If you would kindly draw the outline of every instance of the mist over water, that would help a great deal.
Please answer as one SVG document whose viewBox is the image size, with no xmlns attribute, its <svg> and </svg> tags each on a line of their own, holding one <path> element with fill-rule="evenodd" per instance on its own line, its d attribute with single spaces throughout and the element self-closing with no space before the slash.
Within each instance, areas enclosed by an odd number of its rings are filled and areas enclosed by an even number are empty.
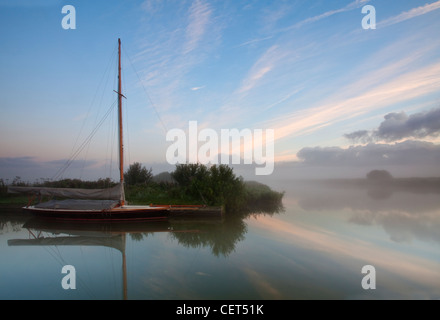
<svg viewBox="0 0 440 320">
<path fill-rule="evenodd" d="M 438 190 L 434 188 L 374 186 L 358 180 L 332 181 L 305 181 L 281 181 L 270 183 L 272 189 L 285 192 L 282 210 L 269 212 L 255 208 L 254 213 L 226 217 L 225 221 L 171 221 L 154 225 L 84 227 L 52 225 L 14 214 L 9 214 L 2 209 L 1 217 L 0 252 L 3 256 L 0 273 L 9 276 L 0 278 L 0 298 L 18 299 L 283 299 L 440 299 L 440 199 Z M 67 264 L 75 266 L 77 273 L 77 290 L 64 290 L 61 286 L 61 267 Z M 364 265 L 372 265 L 376 271 L 376 290 L 364 290 L 360 284 L 364 276 L 361 272 Z M 126 279 L 127 295 L 123 294 L 123 272 L 122 263 L 124 254 L 126 263 Z M 27 244 L 38 235 L 45 237 Z"/>
</svg>

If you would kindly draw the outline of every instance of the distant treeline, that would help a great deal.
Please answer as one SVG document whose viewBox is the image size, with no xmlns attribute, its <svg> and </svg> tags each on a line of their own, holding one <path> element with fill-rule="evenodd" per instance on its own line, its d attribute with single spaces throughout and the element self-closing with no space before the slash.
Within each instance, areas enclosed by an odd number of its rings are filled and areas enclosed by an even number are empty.
<svg viewBox="0 0 440 320">
<path fill-rule="evenodd" d="M 20 177 L 16 177 L 10 185 L 13 186 L 23 186 L 42 187 L 65 188 L 83 188 L 88 189 L 105 188 L 110 187 L 116 185 L 116 182 L 115 182 L 109 178 L 103 179 L 99 179 L 95 181 L 89 181 L 78 179 L 65 179 L 54 181 L 47 180 L 41 179 L 41 181 L 35 181 L 34 183 L 26 182 L 22 181 Z M 4 179 L 0 179 L 0 187 L 5 188 L 5 190 L 7 186 Z"/>
<path fill-rule="evenodd" d="M 387 170 L 372 170 L 367 174 L 365 178 L 351 179 L 327 179 L 319 181 L 315 181 L 315 183 L 349 188 L 354 187 L 382 189 L 397 191 L 399 190 L 404 191 L 409 191 L 415 193 L 440 193 L 440 177 L 424 177 L 402 178 L 395 178 Z"/>
</svg>

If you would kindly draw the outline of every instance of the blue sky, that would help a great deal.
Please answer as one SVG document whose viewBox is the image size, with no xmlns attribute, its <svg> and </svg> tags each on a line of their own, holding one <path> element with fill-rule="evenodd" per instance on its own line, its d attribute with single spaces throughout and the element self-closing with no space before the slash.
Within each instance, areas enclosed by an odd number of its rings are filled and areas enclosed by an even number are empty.
<svg viewBox="0 0 440 320">
<path fill-rule="evenodd" d="M 404 165 L 410 166 L 412 175 L 440 175 L 439 120 L 435 111 L 440 108 L 440 1 L 395 0 L 275 1 L 161 1 L 157 0 L 117 1 L 0 0 L 1 59 L 0 178 L 11 179 L 17 175 L 29 180 L 51 177 L 88 135 L 115 100 L 116 47 L 118 38 L 122 38 L 124 100 L 126 163 L 139 162 L 160 172 L 170 143 L 165 138 L 167 131 L 174 128 L 187 130 L 189 121 L 198 121 L 199 128 L 224 129 L 275 129 L 275 160 L 282 166 L 338 166 L 342 173 L 349 167 L 361 167 L 357 173 L 379 166 L 400 168 L 398 172 L 408 172 Z M 115 115 L 110 117 L 74 164 L 83 178 L 95 178 L 106 168 L 115 179 L 116 160 Z M 62 6 L 70 4 L 76 8 L 76 30 L 62 29 Z M 376 29 L 364 30 L 361 25 L 364 5 L 373 5 L 376 11 Z M 349 140 L 346 136 L 353 133 L 367 139 Z M 381 135 L 383 128 L 401 133 Z M 378 158 L 370 159 L 380 149 Z M 414 121 L 422 118 L 415 128 Z"/>
</svg>

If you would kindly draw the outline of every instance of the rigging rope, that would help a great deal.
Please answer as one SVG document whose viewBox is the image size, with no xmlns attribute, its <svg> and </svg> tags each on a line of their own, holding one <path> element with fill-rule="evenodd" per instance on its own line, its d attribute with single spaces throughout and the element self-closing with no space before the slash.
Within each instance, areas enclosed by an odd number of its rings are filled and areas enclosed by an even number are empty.
<svg viewBox="0 0 440 320">
<path fill-rule="evenodd" d="M 62 176 L 68 168 L 79 155 L 79 154 L 85 147 L 89 145 L 91 139 L 95 134 L 97 130 L 103 123 L 106 118 L 107 118 L 109 113 L 114 107 L 115 102 L 114 101 L 110 108 L 101 120 L 92 131 L 92 132 L 79 147 L 75 149 L 85 126 L 86 121 L 89 117 L 90 112 L 93 105 L 95 105 L 95 101 L 98 97 L 98 93 L 101 87 L 107 87 L 109 77 L 108 76 L 110 68 L 114 61 L 116 56 L 117 50 L 117 46 L 116 46 L 112 53 L 108 62 L 105 70 L 100 80 L 83 122 L 79 132 L 72 147 L 71 154 L 67 161 L 65 163 L 54 175 L 50 180 L 55 180 Z M 81 174 L 81 176 L 85 166 L 88 149 L 87 148 L 84 158 Z M 101 107 L 105 90 L 103 90 L 100 98 L 99 107 Z M 97 123 L 98 117 L 99 112 L 96 112 L 95 123 Z M 104 84 L 105 78 L 106 80 Z"/>
<path fill-rule="evenodd" d="M 78 135 L 72 148 L 71 156 L 69 158 L 65 163 L 54 175 L 50 180 L 55 180 L 60 178 L 84 149 L 89 146 L 91 140 L 115 106 L 117 103 L 117 99 L 109 108 L 104 116 L 80 146 L 74 151 L 78 141 L 80 135 L 84 127 L 85 121 L 83 123 L 79 134 Z M 127 53 L 124 48 L 122 48 L 130 63 L 149 101 L 161 124 L 166 134 L 167 129 L 159 114 L 156 107 L 146 89 L 130 57 Z M 96 91 L 90 107 L 87 113 L 87 117 L 84 119 L 87 119 L 90 112 L 91 107 L 94 103 L 97 97 L 97 91 L 101 86 L 103 82 L 104 76 L 107 74 L 115 55 L 116 49 L 115 49 L 112 54 L 111 58 L 108 64 L 105 72 Z M 101 105 L 103 97 L 101 95 L 101 100 L 99 105 Z M 96 116 L 95 123 L 96 123 L 97 118 Z M 107 85 L 107 79 L 105 86 Z M 127 117 L 125 117 L 125 118 L 127 122 Z"/>
<path fill-rule="evenodd" d="M 85 147 L 89 144 L 91 140 L 98 130 L 102 125 L 111 112 L 117 104 L 117 99 L 110 107 L 104 116 L 98 124 L 92 131 L 89 135 L 73 154 L 66 162 L 64 166 L 58 170 L 54 176 L 53 175 L 52 180 L 55 180 L 59 178 L 64 173 L 77 157 Z"/>
<path fill-rule="evenodd" d="M 96 98 L 105 78 L 107 79 L 105 84 L 104 87 L 106 87 L 108 82 L 108 77 L 106 77 L 110 69 L 110 67 L 115 58 L 117 52 L 117 48 L 116 46 L 108 62 L 105 70 L 102 76 L 94 95 L 89 107 L 89 108 L 83 122 L 80 130 L 72 147 L 71 154 L 73 155 L 80 136 L 84 128 L 86 121 L 87 120 L 91 110 L 95 103 Z M 100 99 L 99 107 L 100 106 L 102 105 L 103 96 L 103 92 Z M 97 119 L 97 115 L 95 121 L 96 124 Z"/>
</svg>

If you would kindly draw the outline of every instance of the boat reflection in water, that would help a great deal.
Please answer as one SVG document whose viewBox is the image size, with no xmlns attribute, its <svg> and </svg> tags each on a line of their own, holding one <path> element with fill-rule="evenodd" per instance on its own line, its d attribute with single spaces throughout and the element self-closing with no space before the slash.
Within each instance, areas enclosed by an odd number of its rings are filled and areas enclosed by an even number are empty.
<svg viewBox="0 0 440 320">
<path fill-rule="evenodd" d="M 123 299 L 127 299 L 127 279 L 126 256 L 125 250 L 126 244 L 126 237 L 128 233 L 149 232 L 169 232 L 172 230 L 170 224 L 164 221 L 159 221 L 144 223 L 100 223 L 62 222 L 51 219 L 45 219 L 38 217 L 33 217 L 22 226 L 29 231 L 29 239 L 13 239 L 8 241 L 8 246 L 99 246 L 112 248 L 121 252 L 122 256 L 122 271 L 123 293 Z"/>
<path fill-rule="evenodd" d="M 122 298 L 127 300 L 127 264 L 126 249 L 127 237 L 133 241 L 141 241 L 153 233 L 167 233 L 182 246 L 190 248 L 209 247 L 214 256 L 227 256 L 234 251 L 237 243 L 244 240 L 247 229 L 244 219 L 252 215 L 257 215 L 262 213 L 272 215 L 283 211 L 282 204 L 279 204 L 260 209 L 253 208 L 251 211 L 232 214 L 226 217 L 199 218 L 195 219 L 181 218 L 154 221 L 136 222 L 100 222 L 60 221 L 38 217 L 33 217 L 26 221 L 22 228 L 28 230 L 28 239 L 8 239 L 8 246 L 75 246 L 80 247 L 93 246 L 106 247 L 119 251 L 122 256 Z"/>
</svg>

